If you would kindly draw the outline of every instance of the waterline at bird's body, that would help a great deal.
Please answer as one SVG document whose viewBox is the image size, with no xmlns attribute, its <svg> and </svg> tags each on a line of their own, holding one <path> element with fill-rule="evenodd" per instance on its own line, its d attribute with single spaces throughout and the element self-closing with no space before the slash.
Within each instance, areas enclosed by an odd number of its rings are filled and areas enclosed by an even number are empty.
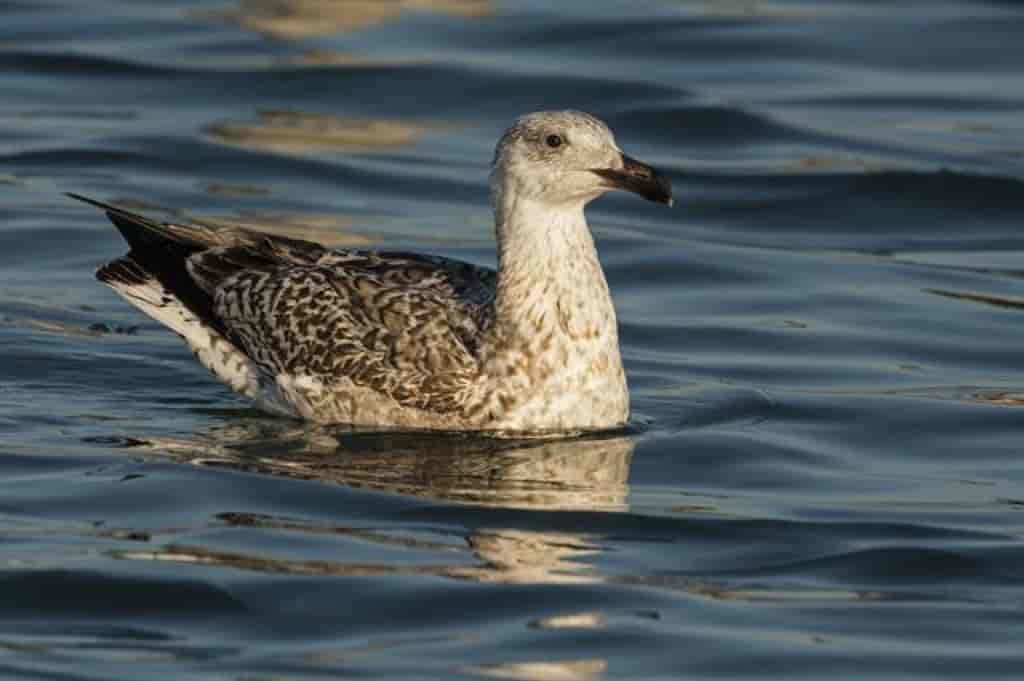
<svg viewBox="0 0 1024 681">
<path fill-rule="evenodd" d="M 374 427 L 552 433 L 610 429 L 627 423 L 629 399 L 619 348 L 615 310 L 584 213 L 585 204 L 610 189 L 622 188 L 663 203 L 671 203 L 669 183 L 652 169 L 622 154 L 606 125 L 586 113 L 538 112 L 522 117 L 499 141 L 490 177 L 499 255 L 497 272 L 454 260 L 422 255 L 329 250 L 315 243 L 263 235 L 245 229 L 159 223 L 113 206 L 75 196 L 104 208 L 131 247 L 130 253 L 98 270 L 97 277 L 139 308 L 183 337 L 203 364 L 227 384 L 269 412 L 321 422 Z"/>
</svg>

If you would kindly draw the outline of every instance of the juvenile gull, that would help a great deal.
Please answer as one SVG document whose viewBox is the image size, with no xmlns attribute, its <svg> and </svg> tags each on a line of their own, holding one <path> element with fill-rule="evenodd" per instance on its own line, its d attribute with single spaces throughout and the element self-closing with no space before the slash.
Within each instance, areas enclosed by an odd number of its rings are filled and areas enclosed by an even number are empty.
<svg viewBox="0 0 1024 681">
<path fill-rule="evenodd" d="M 619 349 L 615 310 L 584 213 L 584 205 L 610 189 L 623 189 L 671 206 L 670 183 L 652 168 L 621 153 L 608 126 L 594 117 L 574 110 L 526 114 L 504 133 L 496 148 L 490 179 L 498 249 L 498 272 L 455 260 L 411 253 L 331 250 L 312 242 L 266 235 L 242 228 L 160 222 L 72 193 L 74 198 L 102 207 L 131 247 L 128 254 L 101 267 L 96 276 L 139 309 L 181 335 L 205 368 L 267 412 L 319 422 L 391 428 L 553 433 L 606 429 L 623 425 L 629 417 L 629 397 Z"/>
</svg>

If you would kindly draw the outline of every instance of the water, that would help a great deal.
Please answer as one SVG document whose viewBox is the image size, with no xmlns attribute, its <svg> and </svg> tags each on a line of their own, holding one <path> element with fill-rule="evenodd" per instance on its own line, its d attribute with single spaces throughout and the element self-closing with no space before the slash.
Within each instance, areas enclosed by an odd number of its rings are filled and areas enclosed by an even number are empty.
<svg viewBox="0 0 1024 681">
<path fill-rule="evenodd" d="M 110 0 L 12 1 L 0 8 L 0 677 L 34 679 L 294 679 L 347 677 L 469 679 L 1018 678 L 1024 669 L 1024 499 L 1022 337 L 1024 301 L 1024 5 L 1017 2 L 681 2 L 318 1 L 205 3 Z M 610 121 L 624 150 L 667 171 L 677 189 L 673 211 L 624 195 L 602 198 L 589 212 L 619 311 L 636 426 L 619 436 L 542 444 L 344 433 L 263 417 L 208 377 L 177 339 L 92 280 L 94 267 L 125 249 L 103 216 L 60 195 L 71 190 L 175 215 L 240 221 L 333 243 L 420 250 L 494 264 L 485 174 L 496 136 L 519 112 L 560 107 L 584 108 Z"/>
</svg>

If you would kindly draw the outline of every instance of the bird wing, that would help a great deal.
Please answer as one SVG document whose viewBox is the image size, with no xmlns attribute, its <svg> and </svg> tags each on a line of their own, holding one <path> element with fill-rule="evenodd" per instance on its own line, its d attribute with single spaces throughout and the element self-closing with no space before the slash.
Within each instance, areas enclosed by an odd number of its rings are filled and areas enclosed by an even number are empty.
<svg viewBox="0 0 1024 681">
<path fill-rule="evenodd" d="M 312 379 L 327 388 L 347 380 L 390 396 L 402 405 L 442 413 L 458 410 L 462 395 L 479 371 L 478 342 L 489 327 L 497 274 L 493 270 L 446 258 L 394 252 L 336 251 L 308 241 L 263 234 L 249 229 L 204 224 L 160 222 L 95 199 L 73 194 L 69 196 L 103 209 L 131 246 L 129 254 L 100 269 L 97 276 L 110 284 L 116 272 L 127 269 L 158 282 L 164 295 L 179 301 L 189 312 L 254 362 L 266 375 Z"/>
<path fill-rule="evenodd" d="M 412 254 L 317 250 L 268 238 L 260 243 L 209 249 L 191 255 L 186 265 L 194 280 L 213 296 L 213 312 L 237 346 L 270 375 L 311 378 L 328 388 L 345 379 L 389 396 L 404 406 L 441 413 L 457 410 L 479 369 L 477 343 L 490 322 L 490 307 L 496 278 L 495 272 L 457 261 Z"/>
</svg>

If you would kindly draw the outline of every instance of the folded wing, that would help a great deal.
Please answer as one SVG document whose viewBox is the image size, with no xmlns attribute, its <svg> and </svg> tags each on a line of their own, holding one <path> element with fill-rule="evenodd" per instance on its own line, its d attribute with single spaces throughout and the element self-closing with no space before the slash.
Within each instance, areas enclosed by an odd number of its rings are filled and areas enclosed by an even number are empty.
<svg viewBox="0 0 1024 681">
<path fill-rule="evenodd" d="M 454 260 L 412 254 L 329 250 L 315 243 L 267 235 L 242 228 L 214 227 L 200 223 L 161 223 L 102 202 L 72 195 L 105 210 L 131 247 L 129 254 L 117 261 L 117 270 L 138 271 L 135 278 L 150 276 L 194 315 L 252 361 L 266 377 L 309 380 L 328 388 L 348 382 L 389 396 L 404 406 L 440 413 L 456 411 L 479 369 L 477 342 L 489 325 L 496 274 L 491 270 Z M 116 288 L 117 280 L 105 281 Z"/>
</svg>

